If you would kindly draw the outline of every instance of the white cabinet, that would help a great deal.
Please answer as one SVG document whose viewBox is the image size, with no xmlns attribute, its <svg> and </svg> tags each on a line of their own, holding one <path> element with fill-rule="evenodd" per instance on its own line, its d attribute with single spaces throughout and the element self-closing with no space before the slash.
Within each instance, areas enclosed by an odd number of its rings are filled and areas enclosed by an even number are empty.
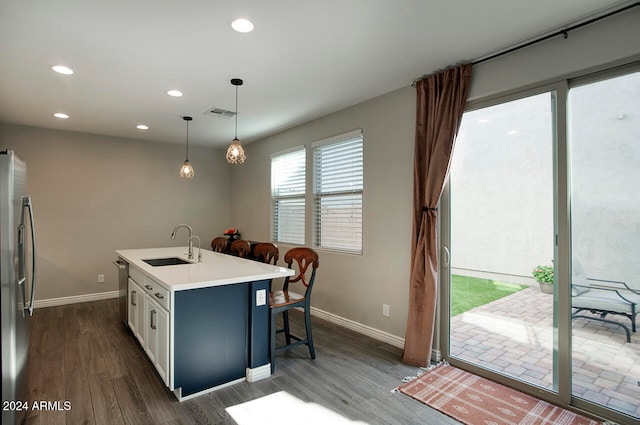
<svg viewBox="0 0 640 425">
<path fill-rule="evenodd" d="M 146 339 L 145 350 L 149 358 L 154 365 L 165 384 L 169 385 L 168 373 L 169 369 L 169 313 L 148 295 L 145 300 L 145 317 L 146 315 L 145 327 Z"/>
<path fill-rule="evenodd" d="M 130 278 L 128 280 L 128 324 L 134 335 L 138 339 L 142 346 L 144 346 L 144 307 L 146 295 L 145 291 Z"/>
<path fill-rule="evenodd" d="M 129 326 L 166 385 L 170 387 L 170 292 L 155 281 L 134 268 L 130 267 L 130 273 L 128 295 L 128 322 Z"/>
</svg>

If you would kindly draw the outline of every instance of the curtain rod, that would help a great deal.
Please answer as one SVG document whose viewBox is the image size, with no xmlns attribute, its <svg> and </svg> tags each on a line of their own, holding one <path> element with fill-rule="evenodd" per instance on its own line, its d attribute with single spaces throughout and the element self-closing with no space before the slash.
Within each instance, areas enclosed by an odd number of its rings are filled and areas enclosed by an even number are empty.
<svg viewBox="0 0 640 425">
<path fill-rule="evenodd" d="M 499 57 L 544 41 L 562 34 L 566 40 L 568 37 L 568 33 L 574 30 L 591 24 L 601 20 L 628 10 L 640 5 L 640 0 L 619 9 L 614 10 L 603 15 L 592 18 L 585 21 L 554 32 L 549 34 L 532 40 L 523 44 L 515 46 L 499 52 L 483 57 L 475 59 L 470 62 L 473 66 Z M 410 86 L 415 87 L 417 82 L 437 73 L 441 71 L 436 71 L 434 72 L 423 76 L 414 80 Z M 460 62 L 463 63 L 470 63 L 468 62 Z"/>
<path fill-rule="evenodd" d="M 568 33 L 579 28 L 586 26 L 601 20 L 620 13 L 640 5 L 639 1 L 621 8 L 610 12 L 600 16 L 595 17 L 585 21 L 554 32 L 550 34 L 540 37 L 520 45 L 515 46 L 506 50 L 493 54 L 483 58 L 473 60 L 471 65 L 476 65 L 483 62 L 488 61 L 513 52 L 530 46 L 560 35 L 563 35 L 565 39 L 568 38 Z"/>
</svg>

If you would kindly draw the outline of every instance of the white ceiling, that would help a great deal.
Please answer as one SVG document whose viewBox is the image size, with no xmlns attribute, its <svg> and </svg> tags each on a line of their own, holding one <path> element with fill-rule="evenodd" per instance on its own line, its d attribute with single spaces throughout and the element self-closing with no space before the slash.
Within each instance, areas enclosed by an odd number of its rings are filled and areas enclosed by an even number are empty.
<svg viewBox="0 0 640 425">
<path fill-rule="evenodd" d="M 460 61 L 475 59 L 625 3 L 616 0 L 187 0 L 1 0 L 0 5 L 0 121 L 40 127 L 60 129 L 151 141 L 185 143 L 184 115 L 194 116 L 189 129 L 189 143 L 219 147 L 228 145 L 234 134 L 234 120 L 202 115 L 212 107 L 235 110 L 235 90 L 229 79 L 236 77 L 246 81 L 239 89 L 238 138 L 246 144 L 298 124 L 409 85 L 414 79 Z M 255 31 L 243 35 L 232 30 L 229 23 L 240 16 L 254 21 Z M 54 64 L 64 64 L 76 70 L 73 76 L 58 75 L 49 69 Z M 182 98 L 170 98 L 165 91 L 176 88 L 185 93 Z M 72 118 L 59 121 L 51 115 L 62 110 Z M 150 131 L 136 130 L 137 123 L 150 125 Z"/>
</svg>

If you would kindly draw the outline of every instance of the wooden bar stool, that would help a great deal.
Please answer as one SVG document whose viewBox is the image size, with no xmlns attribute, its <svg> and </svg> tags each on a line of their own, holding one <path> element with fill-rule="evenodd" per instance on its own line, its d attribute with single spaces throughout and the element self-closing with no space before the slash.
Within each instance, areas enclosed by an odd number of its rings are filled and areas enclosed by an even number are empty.
<svg viewBox="0 0 640 425">
<path fill-rule="evenodd" d="M 230 254 L 238 257 L 245 258 L 249 255 L 251 249 L 250 242 L 246 240 L 236 240 L 231 243 L 230 250 Z"/>
<path fill-rule="evenodd" d="M 309 347 L 311 358 L 315 360 L 315 353 L 312 336 L 310 312 L 310 299 L 317 268 L 319 264 L 318 254 L 312 249 L 304 247 L 291 248 L 285 255 L 284 259 L 291 270 L 294 260 L 297 264 L 298 272 L 295 276 L 286 278 L 282 290 L 269 292 L 269 304 L 271 316 L 270 333 L 271 372 L 275 371 L 275 357 L 276 353 L 304 344 Z M 301 338 L 290 333 L 288 310 L 298 307 L 304 310 L 306 338 Z M 289 291 L 289 284 L 301 281 L 305 288 L 304 295 Z M 276 333 L 285 333 L 286 346 L 276 347 Z M 282 313 L 283 317 L 284 327 L 276 330 L 276 317 Z M 309 277 L 308 272 L 309 265 L 311 268 Z"/>
<path fill-rule="evenodd" d="M 211 245 L 213 251 L 216 252 L 223 253 L 227 253 L 227 239 L 224 237 L 217 237 L 212 240 Z"/>
<path fill-rule="evenodd" d="M 275 244 L 268 242 L 264 242 L 256 245 L 253 251 L 253 256 L 255 260 L 263 263 L 276 265 L 277 261 L 279 257 L 279 252 L 278 248 Z"/>
</svg>

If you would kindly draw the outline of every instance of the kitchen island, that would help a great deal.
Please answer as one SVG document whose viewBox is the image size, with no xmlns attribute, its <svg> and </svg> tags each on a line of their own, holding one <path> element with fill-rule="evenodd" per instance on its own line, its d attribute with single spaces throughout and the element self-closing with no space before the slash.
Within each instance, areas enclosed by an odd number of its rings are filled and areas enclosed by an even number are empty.
<svg viewBox="0 0 640 425">
<path fill-rule="evenodd" d="M 269 341 L 269 318 L 268 295 L 271 279 L 294 275 L 291 269 L 261 263 L 202 249 L 202 262 L 198 262 L 196 252 L 193 259 L 187 259 L 187 247 L 167 248 L 117 250 L 118 257 L 129 264 L 129 273 L 127 297 L 127 323 L 165 383 L 180 401 L 244 380 L 255 381 L 270 376 Z M 144 260 L 156 260 L 149 263 L 184 263 L 171 265 L 152 265 Z"/>
</svg>

